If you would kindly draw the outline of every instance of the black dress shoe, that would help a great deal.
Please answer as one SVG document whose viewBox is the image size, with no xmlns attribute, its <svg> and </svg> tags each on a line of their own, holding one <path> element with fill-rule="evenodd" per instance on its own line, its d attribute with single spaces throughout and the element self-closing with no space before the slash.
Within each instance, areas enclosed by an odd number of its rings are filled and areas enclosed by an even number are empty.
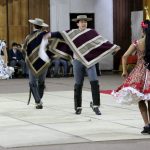
<svg viewBox="0 0 150 150">
<path fill-rule="evenodd" d="M 36 107 L 36 109 L 43 109 L 43 105 L 41 104 L 37 104 Z"/>
<path fill-rule="evenodd" d="M 99 107 L 93 107 L 93 103 L 91 101 L 90 104 L 91 109 L 92 108 L 96 115 L 101 115 L 101 113 L 99 109 Z"/>
<path fill-rule="evenodd" d="M 78 115 L 81 114 L 82 109 L 77 109 L 75 113 Z"/>
<path fill-rule="evenodd" d="M 93 108 L 93 112 L 94 111 L 96 115 L 101 115 L 101 113 L 98 107 L 94 107 L 96 108 Z"/>
</svg>

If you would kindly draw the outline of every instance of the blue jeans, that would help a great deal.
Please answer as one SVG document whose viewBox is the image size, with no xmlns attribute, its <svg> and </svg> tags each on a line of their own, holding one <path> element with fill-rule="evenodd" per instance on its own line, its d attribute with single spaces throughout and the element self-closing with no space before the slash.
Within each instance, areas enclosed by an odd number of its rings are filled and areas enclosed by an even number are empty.
<svg viewBox="0 0 150 150">
<path fill-rule="evenodd" d="M 67 74 L 68 64 L 66 60 L 60 59 L 54 59 L 52 63 L 54 63 L 54 74 L 57 75 L 59 74 L 59 70 L 61 63 L 64 69 L 64 76 L 68 75 Z"/>
<path fill-rule="evenodd" d="M 29 68 L 29 83 L 34 84 L 36 84 L 45 82 L 46 77 L 47 73 L 47 70 L 40 75 L 39 77 L 35 77 L 35 76 Z"/>
<path fill-rule="evenodd" d="M 47 70 L 42 73 L 39 77 L 36 77 L 32 72 L 30 68 L 29 69 L 29 83 L 30 89 L 35 100 L 35 103 L 41 103 L 41 100 L 43 96 L 44 92 L 45 85 L 45 81 L 47 73 Z"/>
<path fill-rule="evenodd" d="M 75 59 L 74 61 L 73 59 L 73 70 L 75 82 L 75 84 L 83 84 L 84 80 L 85 73 L 87 73 L 89 80 L 89 81 L 93 81 L 98 80 L 97 73 L 96 74 L 96 69 L 95 65 L 89 68 L 86 68 L 79 60 Z"/>
</svg>

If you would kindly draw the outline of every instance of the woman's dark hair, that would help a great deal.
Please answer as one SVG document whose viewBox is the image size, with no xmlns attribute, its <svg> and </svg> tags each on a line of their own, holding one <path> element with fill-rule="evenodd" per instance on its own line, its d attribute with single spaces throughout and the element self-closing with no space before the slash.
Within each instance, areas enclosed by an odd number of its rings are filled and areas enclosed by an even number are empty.
<svg viewBox="0 0 150 150">
<path fill-rule="evenodd" d="M 144 55 L 145 64 L 148 70 L 149 69 L 150 71 L 150 21 L 149 20 L 145 20 L 144 23 L 145 24 L 149 25 L 146 27 L 148 28 L 143 29 L 144 33 L 146 34 L 145 43 L 145 57 Z"/>
</svg>

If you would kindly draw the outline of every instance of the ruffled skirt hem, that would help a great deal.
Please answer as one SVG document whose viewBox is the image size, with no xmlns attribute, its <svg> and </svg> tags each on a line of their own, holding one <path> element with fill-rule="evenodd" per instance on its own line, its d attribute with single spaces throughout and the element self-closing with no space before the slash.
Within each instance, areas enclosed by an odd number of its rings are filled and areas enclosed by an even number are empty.
<svg viewBox="0 0 150 150">
<path fill-rule="evenodd" d="M 150 100 L 150 93 L 145 93 L 147 94 L 142 93 L 135 89 L 131 87 L 125 87 L 120 90 L 116 92 L 117 91 L 112 91 L 111 95 L 114 97 L 117 102 L 117 103 L 122 104 L 130 105 L 133 104 L 137 104 L 139 101 L 144 100 L 148 100 L 146 101 Z"/>
<path fill-rule="evenodd" d="M 8 67 L 2 68 L 0 68 L 0 79 L 9 79 L 11 77 L 14 72 L 14 68 L 12 67 L 6 66 Z"/>
</svg>

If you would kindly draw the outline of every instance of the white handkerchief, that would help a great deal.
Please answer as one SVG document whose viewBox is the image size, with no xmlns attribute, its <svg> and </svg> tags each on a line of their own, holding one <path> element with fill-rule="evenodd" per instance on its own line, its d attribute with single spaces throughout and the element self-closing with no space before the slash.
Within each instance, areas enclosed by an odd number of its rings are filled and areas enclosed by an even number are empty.
<svg viewBox="0 0 150 150">
<path fill-rule="evenodd" d="M 41 44 L 40 43 L 39 56 L 44 62 L 49 62 L 50 60 L 47 54 L 46 53 L 46 47 L 48 43 L 48 39 L 44 39 L 43 37 Z"/>
</svg>

